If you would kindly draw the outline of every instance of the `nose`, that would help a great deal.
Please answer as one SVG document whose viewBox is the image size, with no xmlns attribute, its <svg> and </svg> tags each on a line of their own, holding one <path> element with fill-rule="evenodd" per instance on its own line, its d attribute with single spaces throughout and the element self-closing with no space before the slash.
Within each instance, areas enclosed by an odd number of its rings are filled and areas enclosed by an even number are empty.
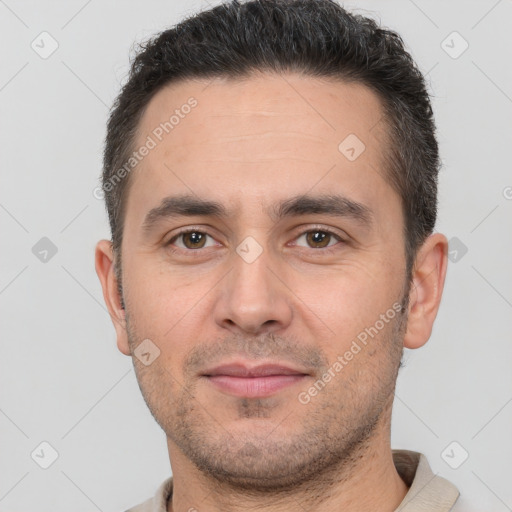
<svg viewBox="0 0 512 512">
<path fill-rule="evenodd" d="M 218 325 L 237 334 L 248 334 L 255 335 L 273 333 L 284 329 L 290 324 L 293 314 L 291 293 L 285 284 L 284 276 L 281 277 L 277 265 L 271 262 L 265 251 L 254 261 L 248 262 L 236 253 L 233 256 L 233 268 L 220 283 L 219 292 L 215 306 L 215 320 Z"/>
</svg>

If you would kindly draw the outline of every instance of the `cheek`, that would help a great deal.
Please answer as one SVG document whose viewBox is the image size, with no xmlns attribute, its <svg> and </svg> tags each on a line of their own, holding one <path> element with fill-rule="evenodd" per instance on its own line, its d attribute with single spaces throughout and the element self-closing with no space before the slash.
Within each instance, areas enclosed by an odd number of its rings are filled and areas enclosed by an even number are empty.
<svg viewBox="0 0 512 512">
<path fill-rule="evenodd" d="M 205 289 L 204 294 L 208 288 L 208 277 L 199 275 L 193 267 L 182 269 L 172 268 L 165 260 L 163 256 L 140 253 L 127 259 L 124 275 L 124 279 L 126 295 L 131 298 L 134 305 L 143 316 L 145 312 L 153 320 L 166 319 L 170 322 L 174 319 L 182 316 L 184 311 L 190 308 L 192 302 L 201 296 L 201 289 Z"/>
<path fill-rule="evenodd" d="M 133 319 L 132 323 L 136 332 L 135 344 L 147 338 L 156 343 L 161 352 L 160 359 L 166 366 L 181 372 L 180 365 L 191 345 L 191 340 L 204 341 L 208 339 L 204 318 L 208 317 L 204 308 L 211 308 L 211 301 L 205 300 L 218 280 L 211 272 L 207 275 L 201 275 L 190 267 L 186 272 L 181 272 L 165 270 L 163 264 L 152 262 L 150 258 L 132 258 L 126 266 L 124 288 L 130 315 Z"/>
<path fill-rule="evenodd" d="M 369 265 L 365 266 L 354 264 L 340 267 L 325 274 L 312 277 L 297 276 L 295 285 L 290 287 L 296 291 L 302 302 L 296 304 L 299 309 L 303 308 L 314 313 L 316 318 L 329 328 L 330 335 L 326 341 L 326 348 L 331 354 L 343 352 L 360 333 L 374 325 L 384 315 L 388 312 L 387 321 L 394 315 L 393 305 L 396 308 L 401 299 L 402 282 L 396 278 L 398 270 L 394 271 L 373 268 Z M 313 331 L 315 326 L 310 326 Z"/>
</svg>

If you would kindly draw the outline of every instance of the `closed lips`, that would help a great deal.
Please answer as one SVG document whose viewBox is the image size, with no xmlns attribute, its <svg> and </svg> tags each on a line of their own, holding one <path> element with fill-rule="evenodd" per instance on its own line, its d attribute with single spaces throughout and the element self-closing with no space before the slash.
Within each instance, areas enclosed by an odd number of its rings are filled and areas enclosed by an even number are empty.
<svg viewBox="0 0 512 512">
<path fill-rule="evenodd" d="M 222 365 L 204 372 L 203 376 L 214 376 L 221 375 L 237 377 L 244 377 L 248 378 L 255 377 L 261 377 L 277 375 L 306 375 L 307 373 L 303 371 L 280 365 L 264 365 L 253 367 L 252 368 L 239 364 L 233 364 L 229 365 Z"/>
</svg>

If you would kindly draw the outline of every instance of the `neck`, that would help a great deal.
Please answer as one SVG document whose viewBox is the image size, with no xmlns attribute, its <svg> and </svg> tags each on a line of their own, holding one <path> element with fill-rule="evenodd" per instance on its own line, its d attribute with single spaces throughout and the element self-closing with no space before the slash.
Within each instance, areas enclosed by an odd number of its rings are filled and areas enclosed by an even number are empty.
<svg viewBox="0 0 512 512">
<path fill-rule="evenodd" d="M 196 511 L 221 512 L 237 512 L 253 508 L 261 512 L 286 512 L 301 509 L 319 512 L 329 512 L 340 511 L 361 512 L 374 509 L 383 512 L 392 512 L 396 510 L 409 490 L 398 474 L 394 465 L 390 443 L 390 411 L 381 418 L 383 424 L 376 431 L 374 436 L 356 450 L 349 460 L 344 460 L 308 481 L 290 490 L 257 494 L 250 489 L 235 489 L 219 480 L 201 472 L 189 461 L 172 441 L 168 440 L 169 452 L 173 473 L 173 492 L 168 504 L 168 512 L 192 512 Z"/>
</svg>

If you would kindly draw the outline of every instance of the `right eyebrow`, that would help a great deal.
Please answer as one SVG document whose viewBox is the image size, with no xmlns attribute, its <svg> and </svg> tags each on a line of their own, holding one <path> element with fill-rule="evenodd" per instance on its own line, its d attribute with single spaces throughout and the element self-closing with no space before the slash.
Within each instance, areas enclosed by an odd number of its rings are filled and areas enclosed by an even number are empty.
<svg viewBox="0 0 512 512">
<path fill-rule="evenodd" d="M 181 216 L 206 216 L 227 217 L 228 213 L 223 205 L 217 202 L 198 198 L 190 195 L 181 195 L 179 196 L 171 196 L 164 198 L 158 206 L 150 210 L 145 217 L 142 227 L 143 231 L 147 233 L 151 231 L 153 227 L 161 221 L 169 218 Z"/>
</svg>

